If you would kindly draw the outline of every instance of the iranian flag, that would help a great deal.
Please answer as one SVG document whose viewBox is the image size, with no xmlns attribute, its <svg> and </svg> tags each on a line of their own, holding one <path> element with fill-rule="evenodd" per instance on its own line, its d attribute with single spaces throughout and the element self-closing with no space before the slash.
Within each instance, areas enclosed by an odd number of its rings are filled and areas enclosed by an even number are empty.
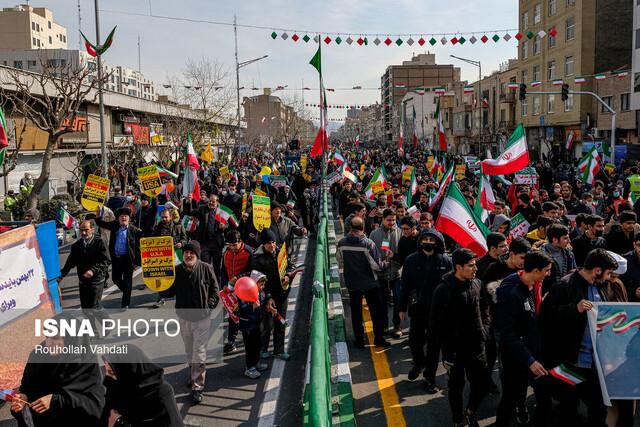
<svg viewBox="0 0 640 427">
<path fill-rule="evenodd" d="M 4 114 L 2 109 L 0 106 L 0 168 L 4 163 L 8 148 L 8 138 L 7 127 Z"/>
<path fill-rule="evenodd" d="M 184 228 L 186 232 L 195 232 L 197 228 L 198 222 L 197 218 L 193 217 L 194 216 L 185 215 L 182 222 Z"/>
<path fill-rule="evenodd" d="M 85 35 L 81 31 L 80 33 L 85 43 L 85 47 L 89 55 L 93 57 L 104 54 L 112 44 L 115 31 L 117 26 L 112 29 L 112 30 L 107 37 L 102 45 L 98 46 L 91 43 Z"/>
<path fill-rule="evenodd" d="M 74 219 L 68 211 L 61 207 L 58 212 L 58 219 L 65 229 L 69 229 L 73 226 L 74 220 Z"/>
<path fill-rule="evenodd" d="M 488 177 L 481 173 L 480 174 L 480 179 L 478 191 L 478 195 L 476 198 L 476 203 L 474 207 L 474 213 L 484 222 L 488 218 L 489 214 L 495 207 L 495 197 Z"/>
<path fill-rule="evenodd" d="M 404 124 L 400 123 L 399 132 L 399 150 L 402 156 L 403 154 L 404 156 L 403 141 L 403 125 Z"/>
<path fill-rule="evenodd" d="M 585 378 L 578 374 L 567 368 L 565 364 L 562 364 L 550 370 L 549 372 L 552 376 L 573 386 L 581 383 L 585 381 Z"/>
<path fill-rule="evenodd" d="M 179 175 L 169 170 L 162 167 L 162 166 L 155 164 L 156 167 L 160 176 L 163 177 L 170 177 L 174 179 L 177 179 Z"/>
<path fill-rule="evenodd" d="M 355 140 L 355 144 L 357 148 L 361 142 L 360 140 L 360 136 L 361 135 L 357 134 Z"/>
<path fill-rule="evenodd" d="M 569 135 L 568 135 L 566 143 L 566 147 L 567 151 L 573 151 L 575 143 L 576 137 L 576 135 L 574 131 L 570 131 Z"/>
<path fill-rule="evenodd" d="M 418 140 L 416 128 L 416 116 L 415 107 L 413 107 L 413 147 L 415 150 L 418 146 Z"/>
<path fill-rule="evenodd" d="M 328 151 L 328 135 L 327 131 L 328 125 L 327 110 L 326 95 L 322 76 L 321 57 L 321 43 L 319 43 L 317 52 L 316 53 L 311 60 L 310 63 L 319 73 L 320 88 L 320 128 L 314 142 L 311 152 L 311 157 L 317 157 L 321 156 Z"/>
<path fill-rule="evenodd" d="M 599 73 L 594 76 L 595 80 L 602 81 L 602 80 L 606 80 L 607 77 L 605 73 Z"/>
<path fill-rule="evenodd" d="M 232 210 L 226 206 L 220 204 L 217 210 L 215 215 L 215 219 L 222 224 L 226 224 L 231 223 L 234 227 L 238 227 L 239 223 Z"/>
<path fill-rule="evenodd" d="M 415 194 L 416 194 L 417 190 L 418 187 L 417 182 L 415 175 L 415 167 L 412 171 L 411 178 L 411 182 L 406 194 L 407 206 L 411 206 L 412 204 L 412 199 Z"/>
<path fill-rule="evenodd" d="M 450 186 L 439 213 L 435 226 L 436 229 L 448 235 L 461 246 L 472 250 L 480 257 L 485 255 L 487 251 L 486 236 L 489 232 L 485 225 L 479 220 L 471 209 L 455 183 Z"/>
<path fill-rule="evenodd" d="M 200 166 L 192 142 L 190 133 L 187 133 L 186 164 L 183 183 L 183 198 L 192 195 L 193 200 L 200 201 L 200 190 L 197 172 L 200 168 Z"/>
<path fill-rule="evenodd" d="M 439 156 L 436 155 L 434 160 L 430 171 L 429 172 L 432 177 L 439 171 L 443 171 L 443 166 L 440 162 L 439 160 Z"/>
<path fill-rule="evenodd" d="M 388 184 L 387 185 L 387 180 L 385 175 L 384 166 L 381 166 L 381 168 L 377 169 L 368 185 L 365 190 L 365 195 L 368 200 L 375 200 L 375 195 L 373 187 L 374 183 L 378 182 L 381 185 L 386 188 Z"/>
<path fill-rule="evenodd" d="M 351 181 L 355 184 L 357 181 L 357 177 L 349 170 L 348 170 L 345 168 L 342 172 L 343 176 Z"/>
<path fill-rule="evenodd" d="M 511 136 L 509 140 L 504 153 L 497 159 L 487 159 L 481 162 L 481 167 L 482 173 L 489 176 L 498 175 L 505 175 L 517 172 L 529 165 L 529 156 L 524 128 L 521 123 Z"/>
<path fill-rule="evenodd" d="M 335 151 L 332 159 L 335 164 L 339 166 L 345 163 L 345 160 L 343 156 L 337 151 Z"/>
<path fill-rule="evenodd" d="M 289 199 L 286 204 L 287 209 L 292 210 L 295 208 L 295 201 L 291 199 Z"/>
<path fill-rule="evenodd" d="M 580 161 L 578 165 L 578 170 L 582 173 L 584 173 L 588 166 L 592 158 L 599 162 L 601 161 L 601 158 L 595 146 L 593 146 L 590 150 Z"/>
<path fill-rule="evenodd" d="M 443 127 L 442 115 L 440 107 L 440 99 L 438 99 L 435 116 L 437 121 L 437 128 L 439 144 L 439 150 L 446 152 L 447 148 L 447 144 L 444 126 Z"/>
<path fill-rule="evenodd" d="M 438 203 L 446 192 L 449 185 L 454 175 L 454 170 L 455 164 L 452 164 L 443 177 L 439 185 L 439 188 L 429 206 L 429 210 L 433 210 L 433 209 Z"/>
<path fill-rule="evenodd" d="M 599 160 L 595 157 L 591 156 L 588 164 L 583 173 L 582 179 L 583 183 L 594 185 L 596 175 L 600 172 L 601 168 Z"/>
<path fill-rule="evenodd" d="M 474 87 L 471 85 L 467 85 L 465 86 L 464 87 L 464 91 L 463 89 L 464 94 L 467 94 L 474 93 Z"/>
<path fill-rule="evenodd" d="M 389 238 L 385 237 L 382 242 L 381 244 L 381 248 L 379 248 L 383 251 L 389 251 L 390 249 L 390 243 Z"/>
</svg>

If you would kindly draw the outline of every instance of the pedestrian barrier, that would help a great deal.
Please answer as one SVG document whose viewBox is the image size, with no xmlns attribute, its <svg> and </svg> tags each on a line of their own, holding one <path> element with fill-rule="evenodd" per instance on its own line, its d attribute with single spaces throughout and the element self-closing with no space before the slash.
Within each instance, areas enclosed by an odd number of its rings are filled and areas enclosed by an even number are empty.
<svg viewBox="0 0 640 427">
<path fill-rule="evenodd" d="M 321 199 L 320 221 L 318 230 L 313 279 L 313 301 L 312 305 L 310 346 L 305 380 L 303 425 L 316 427 L 333 425 L 342 426 L 355 426 L 355 419 L 353 413 L 353 404 L 347 347 L 345 339 L 345 328 L 340 289 L 340 282 L 335 255 L 336 247 L 336 237 L 333 222 L 333 215 L 329 208 L 328 188 L 323 188 Z"/>
</svg>

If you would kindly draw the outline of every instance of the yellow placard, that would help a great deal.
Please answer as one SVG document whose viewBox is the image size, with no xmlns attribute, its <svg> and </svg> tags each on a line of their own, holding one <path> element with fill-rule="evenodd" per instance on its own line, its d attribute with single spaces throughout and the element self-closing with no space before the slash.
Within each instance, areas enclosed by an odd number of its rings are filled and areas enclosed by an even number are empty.
<svg viewBox="0 0 640 427">
<path fill-rule="evenodd" d="M 374 194 L 377 194 L 385 191 L 382 183 L 378 181 L 372 183 L 371 188 Z"/>
<path fill-rule="evenodd" d="M 434 161 L 434 156 L 430 155 L 432 156 L 428 156 L 426 166 L 427 166 L 427 170 L 430 171 L 433 165 Z"/>
<path fill-rule="evenodd" d="M 460 164 L 455 166 L 455 177 L 457 181 L 463 180 L 465 177 L 466 169 L 466 165 L 464 164 Z"/>
<path fill-rule="evenodd" d="M 84 208 L 89 211 L 94 211 L 98 208 L 103 206 L 106 201 L 110 185 L 110 180 L 96 175 L 90 174 L 85 184 L 81 198 L 81 203 Z"/>
<path fill-rule="evenodd" d="M 407 181 L 411 182 L 414 166 L 406 166 L 402 176 L 402 181 L 403 183 Z"/>
<path fill-rule="evenodd" d="M 222 179 L 224 180 L 228 179 L 229 175 L 229 168 L 226 166 L 222 167 L 221 167 L 219 171 Z"/>
<path fill-rule="evenodd" d="M 280 278 L 282 280 L 284 279 L 286 272 L 287 266 L 287 262 L 286 243 L 283 243 L 283 244 L 278 254 L 277 261 Z"/>
<path fill-rule="evenodd" d="M 271 223 L 270 198 L 265 196 L 254 195 L 252 199 L 253 213 L 253 223 L 255 227 L 258 231 L 262 231 L 262 229 L 270 227 Z"/>
<path fill-rule="evenodd" d="M 313 178 L 309 175 L 305 173 L 303 174 L 303 178 L 304 178 L 306 182 L 310 182 L 312 179 Z"/>
<path fill-rule="evenodd" d="M 170 235 L 160 237 L 149 237 L 140 239 L 140 247 L 143 281 L 148 288 L 157 292 L 163 291 L 171 287 L 175 279 L 174 252 L 173 239 Z"/>
<path fill-rule="evenodd" d="M 363 163 L 360 168 L 360 178 L 362 179 L 364 176 L 365 170 L 365 166 Z"/>
<path fill-rule="evenodd" d="M 307 163 L 307 156 L 303 154 L 300 158 L 300 165 L 302 172 L 304 172 L 306 171 Z"/>
<path fill-rule="evenodd" d="M 152 166 L 143 167 L 137 169 L 138 177 L 139 178 L 141 191 L 145 194 L 151 197 L 155 197 L 159 195 L 162 191 L 162 184 L 157 167 L 152 165 Z"/>
<path fill-rule="evenodd" d="M 259 196 L 267 196 L 266 192 L 257 187 L 256 186 L 254 193 Z"/>
<path fill-rule="evenodd" d="M 246 193 L 244 193 L 242 199 L 242 206 L 241 215 L 244 216 L 244 214 L 246 211 L 247 204 L 247 200 L 248 198 Z"/>
</svg>

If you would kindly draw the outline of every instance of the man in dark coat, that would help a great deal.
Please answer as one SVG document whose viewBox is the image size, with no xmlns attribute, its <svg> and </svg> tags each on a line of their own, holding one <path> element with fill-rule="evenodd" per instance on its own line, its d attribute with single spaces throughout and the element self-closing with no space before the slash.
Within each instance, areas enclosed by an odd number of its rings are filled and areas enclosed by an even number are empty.
<svg viewBox="0 0 640 427">
<path fill-rule="evenodd" d="M 231 180 L 228 185 L 228 190 L 226 194 L 222 199 L 222 204 L 227 207 L 233 211 L 235 216 L 239 219 L 241 217 L 242 203 L 242 196 L 237 191 L 237 185 L 235 180 Z"/>
<path fill-rule="evenodd" d="M 219 204 L 218 196 L 213 195 L 209 197 L 207 205 L 201 206 L 197 212 L 198 223 L 197 236 L 197 240 L 200 244 L 202 249 L 202 262 L 212 264 L 217 276 L 219 276 L 222 255 L 222 251 L 224 247 L 224 234 L 228 226 L 217 221 L 215 217 Z"/>
<path fill-rule="evenodd" d="M 604 236 L 607 243 L 607 249 L 619 254 L 624 254 L 632 250 L 635 236 L 635 226 L 637 222 L 637 218 L 635 212 L 631 211 L 622 211 L 619 216 L 619 225 L 614 225 L 609 232 Z"/>
<path fill-rule="evenodd" d="M 572 240 L 571 245 L 577 266 L 582 267 L 588 253 L 592 250 L 598 248 L 607 249 L 607 244 L 605 240 L 602 236 L 604 235 L 605 222 L 603 218 L 597 215 L 587 215 L 583 222 L 583 223 L 586 228 L 584 233 Z"/>
<path fill-rule="evenodd" d="M 448 373 L 448 398 L 454 424 L 462 425 L 465 415 L 469 425 L 477 426 L 477 411 L 486 393 L 486 368 L 485 342 L 490 320 L 488 305 L 482 291 L 481 282 L 475 278 L 477 269 L 476 264 L 477 257 L 473 251 L 461 247 L 452 254 L 453 271 L 444 276 L 441 284 L 435 289 L 432 299 L 430 318 L 430 326 L 437 339 L 441 344 L 443 364 Z M 465 383 L 465 375 L 470 384 L 470 394 L 467 409 L 463 413 L 463 394 Z"/>
<path fill-rule="evenodd" d="M 164 209 L 161 213 L 161 220 L 154 228 L 152 236 L 156 237 L 165 236 L 171 236 L 173 239 L 174 248 L 181 250 L 187 243 L 187 238 L 186 233 L 182 224 L 174 222 L 172 218 L 172 214 L 170 210 Z M 165 303 L 164 296 L 164 292 L 159 292 L 159 298 L 154 305 L 154 308 L 158 308 Z"/>
<path fill-rule="evenodd" d="M 148 237 L 152 236 L 157 214 L 157 199 L 150 200 L 149 196 L 143 194 L 140 199 L 141 199 L 140 207 L 134 216 L 134 225 L 140 229 L 142 233 L 142 237 Z"/>
<path fill-rule="evenodd" d="M 552 385 L 560 399 L 560 425 L 571 425 L 575 422 L 578 403 L 581 398 L 587 406 L 589 425 L 598 426 L 605 425 L 606 409 L 603 403 L 598 375 L 594 363 L 594 347 L 587 322 L 587 312 L 594 307 L 593 302 L 606 301 L 606 295 L 602 286 L 611 278 L 611 274 L 619 265 L 605 249 L 594 249 L 586 258 L 583 268 L 566 276 L 556 285 L 552 287 L 542 303 L 540 311 L 540 324 L 542 335 L 542 359 L 545 367 L 554 368 L 562 364 L 571 371 L 587 379 L 582 383 L 572 387 L 561 381 L 553 381 Z"/>
<path fill-rule="evenodd" d="M 135 267 L 140 265 L 139 240 L 141 236 L 141 230 L 130 223 L 131 210 L 127 208 L 121 208 L 115 212 L 117 220 L 111 221 L 104 221 L 100 218 L 96 218 L 96 224 L 102 228 L 110 231 L 109 248 L 112 264 L 112 280 L 123 293 L 121 304 L 122 309 L 128 309 L 130 303 L 132 287 L 133 273 Z M 90 213 L 87 218 L 96 216 Z"/>
<path fill-rule="evenodd" d="M 635 236 L 634 245 L 634 250 L 625 254 L 624 257 L 627 261 L 627 270 L 625 274 L 621 276 L 621 278 L 627 290 L 629 301 L 636 302 L 640 302 L 640 233 Z"/>
<path fill-rule="evenodd" d="M 404 320 L 408 311 L 410 319 L 409 341 L 414 365 L 408 375 L 410 380 L 415 380 L 422 371 L 426 381 L 426 389 L 429 394 L 436 393 L 435 378 L 440 350 L 438 342 L 434 340 L 428 324 L 432 295 L 435 289 L 441 282 L 444 275 L 452 270 L 451 260 L 445 253 L 444 239 L 441 233 L 433 229 L 424 229 L 420 235 L 416 252 L 408 256 L 404 262 L 401 279 L 401 294 L 400 319 Z M 427 344 L 427 348 L 425 356 L 425 344 Z"/>
</svg>

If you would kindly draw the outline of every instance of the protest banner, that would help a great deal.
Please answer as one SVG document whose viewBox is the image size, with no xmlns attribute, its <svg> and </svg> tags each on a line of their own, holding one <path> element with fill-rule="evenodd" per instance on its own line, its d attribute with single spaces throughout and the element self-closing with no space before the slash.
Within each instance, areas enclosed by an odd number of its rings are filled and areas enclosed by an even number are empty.
<svg viewBox="0 0 640 427">
<path fill-rule="evenodd" d="M 406 166 L 403 172 L 402 177 L 402 182 L 404 183 L 408 181 L 411 182 L 412 178 L 412 174 L 414 169 L 414 166 Z"/>
<path fill-rule="evenodd" d="M 34 226 L 29 225 L 0 234 L 0 303 L 0 362 L 0 389 L 12 389 L 20 385 L 25 363 L 34 347 L 42 341 L 42 337 L 35 337 L 35 320 L 52 318 L 55 314 L 54 306 L 51 299 L 41 251 Z"/>
<path fill-rule="evenodd" d="M 175 265 L 173 239 L 170 235 L 160 237 L 148 237 L 140 239 L 141 264 L 142 268 L 143 281 L 148 288 L 157 292 L 163 291 L 171 287 L 175 279 Z"/>
<path fill-rule="evenodd" d="M 343 178 L 342 174 L 336 171 L 335 171 L 325 177 L 326 183 L 330 186 L 342 180 Z"/>
<path fill-rule="evenodd" d="M 281 281 L 282 280 L 283 280 L 285 276 L 287 267 L 287 262 L 286 243 L 283 243 L 283 244 L 278 254 L 277 261 L 278 269 Z"/>
<path fill-rule="evenodd" d="M 142 192 L 150 197 L 155 197 L 159 195 L 162 191 L 162 183 L 157 167 L 154 165 L 150 166 L 144 167 L 137 169 L 138 176 L 140 183 L 140 187 Z"/>
<path fill-rule="evenodd" d="M 223 166 L 225 167 L 221 167 L 219 171 L 220 175 L 223 180 L 227 180 L 230 174 L 229 169 L 227 166 Z"/>
<path fill-rule="evenodd" d="M 94 211 L 105 204 L 110 186 L 110 180 L 96 175 L 90 174 L 86 182 L 81 198 L 81 203 L 84 208 L 89 211 Z"/>
<path fill-rule="evenodd" d="M 594 346 L 594 362 L 598 372 L 604 404 L 611 407 L 611 400 L 635 400 L 640 398 L 640 383 L 637 378 L 640 371 L 640 304 L 623 302 L 595 302 L 592 310 L 587 311 L 589 326 L 592 342 Z"/>
<path fill-rule="evenodd" d="M 300 165 L 302 172 L 304 172 L 306 171 L 307 163 L 307 156 L 303 154 L 303 155 L 300 156 Z"/>
<path fill-rule="evenodd" d="M 536 169 L 532 167 L 526 167 L 521 170 L 515 173 L 515 183 L 519 184 L 536 185 L 538 177 Z"/>
<path fill-rule="evenodd" d="M 433 165 L 435 159 L 433 155 L 431 155 L 427 157 L 427 159 L 426 166 L 428 171 L 430 171 Z"/>
<path fill-rule="evenodd" d="M 522 237 L 526 236 L 530 226 L 528 222 L 521 213 L 517 213 L 511 220 L 510 235 L 511 233 L 512 238 Z"/>
<path fill-rule="evenodd" d="M 285 187 L 283 186 L 287 185 L 287 181 L 286 177 L 282 176 L 280 176 L 272 175 L 270 179 L 271 179 L 271 185 L 276 188 Z"/>
<path fill-rule="evenodd" d="M 455 177 L 457 181 L 460 181 L 464 179 L 465 177 L 466 169 L 466 165 L 464 164 L 460 164 L 455 166 Z"/>
<path fill-rule="evenodd" d="M 253 213 L 253 223 L 255 227 L 258 231 L 262 231 L 262 229 L 270 227 L 271 223 L 270 198 L 265 196 L 254 195 L 252 199 Z"/>
<path fill-rule="evenodd" d="M 371 184 L 371 188 L 372 192 L 376 195 L 385 191 L 384 189 L 384 185 L 380 181 L 376 181 Z"/>
<path fill-rule="evenodd" d="M 264 197 L 267 196 L 267 193 L 262 190 L 261 189 L 256 187 L 255 190 L 255 195 Z"/>
</svg>

